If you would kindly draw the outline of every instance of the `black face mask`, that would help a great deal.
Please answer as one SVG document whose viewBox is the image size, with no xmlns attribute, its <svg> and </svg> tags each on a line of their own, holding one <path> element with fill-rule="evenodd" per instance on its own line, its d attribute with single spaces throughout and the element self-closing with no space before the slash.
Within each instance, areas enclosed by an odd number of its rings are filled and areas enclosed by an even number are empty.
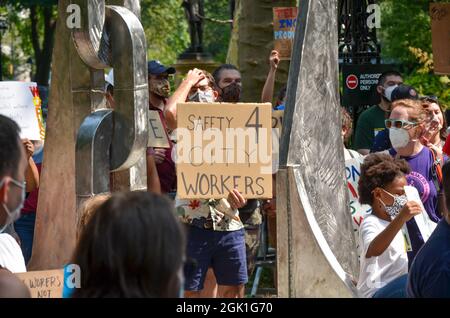
<svg viewBox="0 0 450 318">
<path fill-rule="evenodd" d="M 222 102 L 225 102 L 236 103 L 240 101 L 242 89 L 240 84 L 235 83 L 233 83 L 221 89 L 222 93 L 220 97 L 221 97 Z"/>
</svg>

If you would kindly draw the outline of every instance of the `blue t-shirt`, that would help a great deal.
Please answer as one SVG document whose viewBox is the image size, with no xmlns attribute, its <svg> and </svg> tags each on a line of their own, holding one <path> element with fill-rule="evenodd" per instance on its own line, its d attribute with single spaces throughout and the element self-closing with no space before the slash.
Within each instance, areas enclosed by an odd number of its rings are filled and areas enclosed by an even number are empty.
<svg viewBox="0 0 450 318">
<path fill-rule="evenodd" d="M 450 298 L 450 226 L 444 218 L 439 223 L 427 242 L 419 252 L 416 257 L 411 267 L 408 278 L 407 289 L 407 297 L 414 298 Z"/>
<path fill-rule="evenodd" d="M 276 110 L 285 110 L 285 106 L 286 105 L 282 104 L 277 106 L 273 109 Z"/>
<path fill-rule="evenodd" d="M 375 136 L 374 142 L 370 150 L 371 153 L 384 151 L 385 150 L 392 148 L 392 145 L 389 136 L 389 130 L 385 129 L 381 131 Z"/>
<path fill-rule="evenodd" d="M 438 194 L 432 175 L 432 167 L 434 162 L 432 152 L 425 146 L 417 155 L 399 158 L 406 160 L 411 168 L 411 172 L 406 176 L 408 185 L 413 186 L 417 189 L 425 209 L 431 220 L 436 223 L 440 220 L 437 212 L 438 204 Z M 412 219 L 406 223 L 412 246 L 412 251 L 407 253 L 410 265 L 415 256 L 424 243 L 424 241 L 417 225 L 414 219 Z M 392 147 L 389 152 L 394 158 L 397 153 Z"/>
</svg>

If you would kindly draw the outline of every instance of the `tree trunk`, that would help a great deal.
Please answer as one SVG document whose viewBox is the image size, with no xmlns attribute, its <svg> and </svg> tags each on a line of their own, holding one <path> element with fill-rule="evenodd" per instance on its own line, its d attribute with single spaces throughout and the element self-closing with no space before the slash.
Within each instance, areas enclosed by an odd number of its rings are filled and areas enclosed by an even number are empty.
<svg viewBox="0 0 450 318">
<path fill-rule="evenodd" d="M 273 7 L 293 7 L 297 6 L 297 0 L 235 0 L 235 11 L 234 22 L 227 59 L 228 63 L 235 64 L 240 70 L 242 74 L 243 92 L 243 101 L 250 102 L 259 102 L 261 98 L 261 94 L 269 69 L 269 55 L 273 47 L 274 30 L 273 29 Z M 281 61 L 277 70 L 274 97 L 276 97 L 280 88 L 286 85 L 287 81 L 289 66 L 289 61 Z"/>
<path fill-rule="evenodd" d="M 48 86 L 50 71 L 53 47 L 54 39 L 54 33 L 56 24 L 56 20 L 53 13 L 53 6 L 41 8 L 44 27 L 44 38 L 41 46 L 38 28 L 38 22 L 41 15 L 36 5 L 32 5 L 30 8 L 31 32 L 31 39 L 35 55 L 36 67 L 36 73 L 34 79 L 38 85 Z"/>
</svg>

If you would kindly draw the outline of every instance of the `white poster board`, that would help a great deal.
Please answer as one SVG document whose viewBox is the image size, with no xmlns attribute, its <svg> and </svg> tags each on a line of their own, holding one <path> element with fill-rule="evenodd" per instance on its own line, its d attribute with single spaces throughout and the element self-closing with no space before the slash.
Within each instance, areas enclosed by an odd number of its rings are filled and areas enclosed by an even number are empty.
<svg viewBox="0 0 450 318">
<path fill-rule="evenodd" d="M 352 223 L 356 241 L 358 252 L 360 255 L 359 238 L 359 229 L 362 222 L 364 218 L 371 214 L 372 210 L 371 206 L 359 203 L 358 187 L 358 183 L 360 176 L 360 166 L 363 160 L 363 157 L 359 158 L 355 158 L 351 159 L 345 161 L 345 170 L 347 186 L 349 197 L 349 211 L 352 219 Z"/>
<path fill-rule="evenodd" d="M 43 126 L 41 104 L 37 87 L 37 84 L 33 82 L 25 82 L 3 81 L 0 84 L 0 114 L 8 117 L 14 120 L 18 124 L 21 129 L 21 138 L 26 138 L 32 140 L 44 140 L 45 136 L 45 130 Z"/>
</svg>

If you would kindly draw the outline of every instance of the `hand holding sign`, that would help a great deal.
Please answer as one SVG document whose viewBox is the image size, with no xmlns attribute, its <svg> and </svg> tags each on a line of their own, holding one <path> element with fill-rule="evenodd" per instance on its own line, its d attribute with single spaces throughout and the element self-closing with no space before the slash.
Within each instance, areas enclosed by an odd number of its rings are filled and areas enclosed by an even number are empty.
<svg viewBox="0 0 450 318">
<path fill-rule="evenodd" d="M 227 199 L 230 204 L 231 208 L 234 210 L 239 209 L 245 206 L 247 202 L 247 201 L 236 188 L 230 191 L 230 192 Z"/>
<path fill-rule="evenodd" d="M 398 216 L 398 217 L 402 219 L 402 221 L 406 223 L 407 222 L 413 218 L 413 217 L 422 213 L 422 208 L 420 204 L 418 202 L 414 201 L 408 201 L 405 205 L 401 210 Z"/>
</svg>

